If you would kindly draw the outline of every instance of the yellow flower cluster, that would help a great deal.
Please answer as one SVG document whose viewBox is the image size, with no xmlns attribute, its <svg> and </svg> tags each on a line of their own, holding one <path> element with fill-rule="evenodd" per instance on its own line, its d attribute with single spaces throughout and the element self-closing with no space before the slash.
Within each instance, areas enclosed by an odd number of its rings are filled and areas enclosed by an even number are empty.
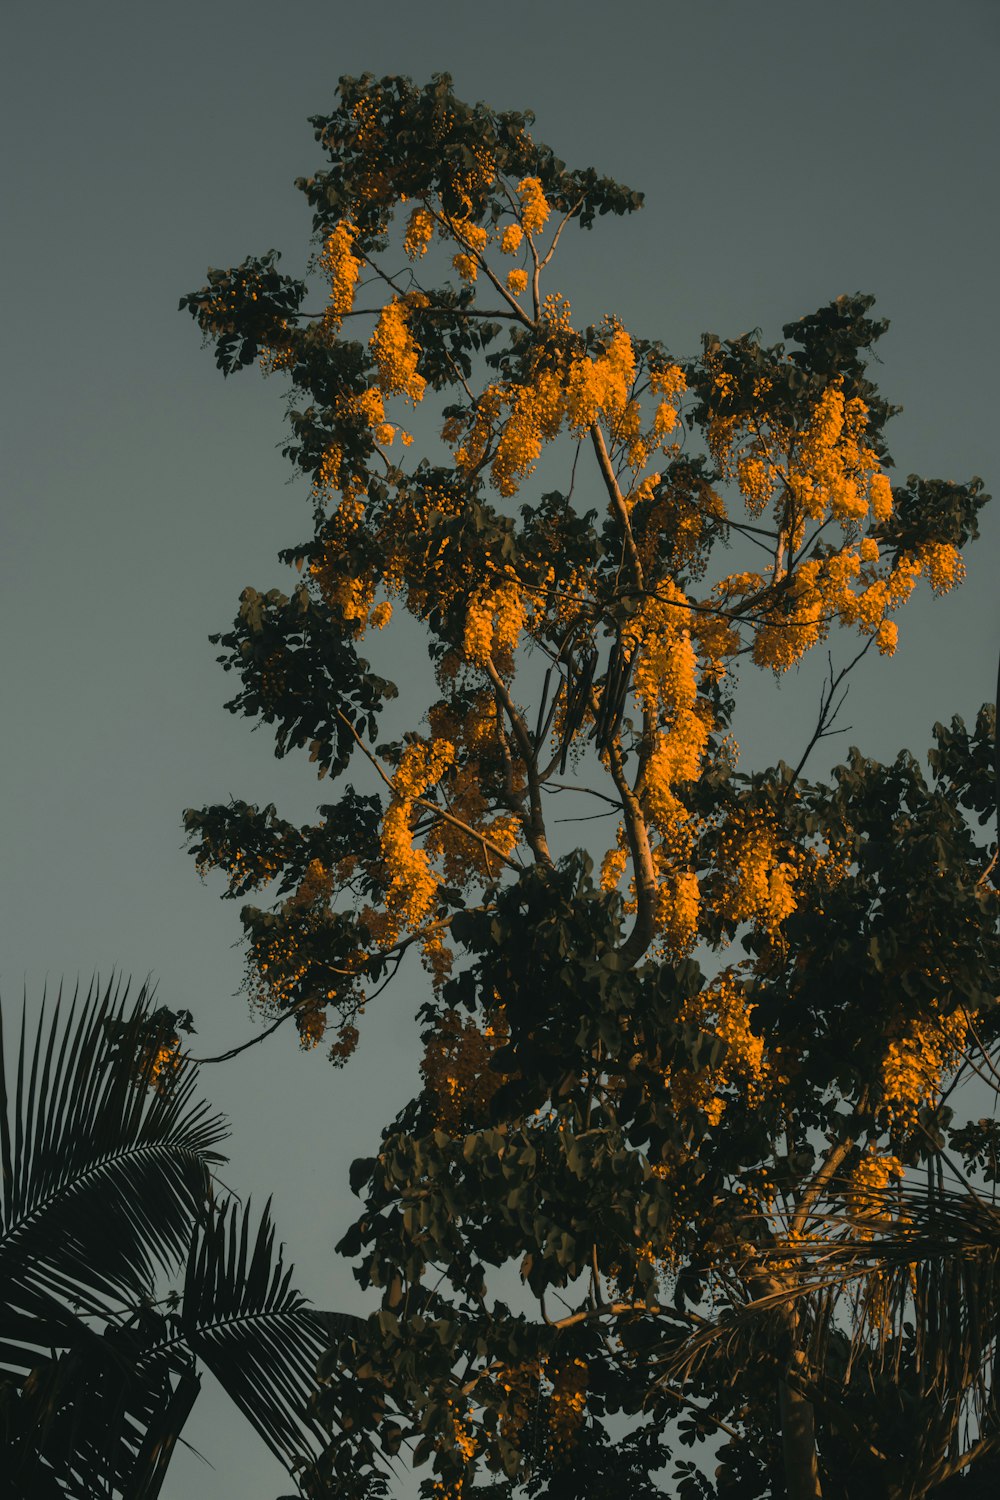
<svg viewBox="0 0 1000 1500">
<path fill-rule="evenodd" d="M 713 1127 L 720 1122 L 727 1105 L 726 1093 L 737 1089 L 750 1109 L 758 1107 L 763 1099 L 767 1076 L 763 1039 L 752 1031 L 751 1020 L 754 1009 L 730 973 L 726 972 L 713 981 L 706 990 L 685 1003 L 679 1016 L 680 1024 L 691 1024 L 727 1043 L 725 1052 L 717 1067 L 667 1073 L 663 1081 L 678 1112 L 694 1107 L 699 1109 Z"/>
<path fill-rule="evenodd" d="M 899 553 L 887 572 L 878 574 L 879 548 L 874 538 L 866 537 L 855 547 L 848 546 L 824 558 L 811 558 L 799 565 L 778 596 L 770 601 L 768 614 L 758 626 L 753 649 L 753 660 L 780 673 L 799 660 L 806 650 L 825 638 L 834 619 L 875 636 L 880 654 L 892 656 L 898 642 L 898 629 L 885 615 L 905 603 L 924 572 L 936 593 L 944 593 L 964 578 L 964 565 L 957 548 L 947 543 L 929 543 L 912 553 Z M 718 587 L 723 598 L 742 592 L 752 592 L 753 575 L 732 576 Z"/>
<path fill-rule="evenodd" d="M 673 850 L 670 843 L 665 843 L 653 851 L 659 877 L 655 919 L 662 947 L 670 958 L 678 960 L 689 953 L 697 938 L 701 901 L 700 885 L 694 871 L 675 864 Z"/>
<path fill-rule="evenodd" d="M 829 623 L 829 614 L 825 607 L 824 591 L 818 586 L 822 573 L 822 563 L 815 559 L 810 559 L 799 567 L 769 615 L 756 631 L 752 652 L 753 661 L 778 673 L 785 671 L 799 660 L 803 654 L 825 636 Z"/>
<path fill-rule="evenodd" d="M 624 876 L 627 867 L 629 856 L 624 824 L 619 822 L 616 843 L 604 856 L 601 864 L 600 885 L 603 891 L 610 892 L 616 889 Z"/>
<path fill-rule="evenodd" d="M 867 420 L 867 406 L 859 398 L 845 399 L 840 384 L 835 382 L 829 386 L 816 403 L 809 423 L 802 434 L 787 476 L 788 488 L 801 512 L 813 520 L 821 520 L 828 513 L 846 524 L 861 522 L 868 513 L 870 480 L 880 470 L 876 453 L 859 442 Z"/>
<path fill-rule="evenodd" d="M 146 1076 L 147 1085 L 157 1094 L 164 1095 L 168 1093 L 182 1062 L 180 1054 L 180 1038 L 175 1036 L 157 1046 L 149 1058 Z"/>
<path fill-rule="evenodd" d="M 407 302 L 399 298 L 393 298 L 383 307 L 368 345 L 377 364 L 379 388 L 383 396 L 403 393 L 413 405 L 422 399 L 427 383 L 417 370 L 420 351 L 410 332 L 406 317 L 407 305 L 416 305 L 413 297 Z"/>
<path fill-rule="evenodd" d="M 863 1220 L 884 1216 L 886 1209 L 886 1198 L 889 1192 L 903 1177 L 903 1166 L 893 1154 L 881 1154 L 870 1148 L 863 1152 L 851 1172 L 845 1195 L 845 1208 L 853 1217 Z M 872 1231 L 861 1224 L 858 1228 L 862 1238 L 868 1238 Z"/>
<path fill-rule="evenodd" d="M 329 545 L 320 559 L 310 563 L 310 573 L 315 579 L 325 601 L 339 616 L 341 620 L 355 638 L 361 638 L 368 628 L 370 612 L 374 601 L 374 583 L 370 576 L 364 575 L 357 577 L 343 571 L 343 559 L 335 545 Z"/>
<path fill-rule="evenodd" d="M 664 366 L 651 369 L 649 373 L 650 387 L 653 392 L 669 398 L 677 397 L 685 392 L 687 388 L 686 376 L 680 366 L 672 363 Z"/>
<path fill-rule="evenodd" d="M 466 252 L 459 252 L 453 257 L 452 264 L 461 279 L 471 285 L 477 280 L 478 270 L 478 262 L 475 256 Z"/>
<path fill-rule="evenodd" d="M 467 214 L 473 210 L 473 195 L 480 194 L 491 186 L 495 179 L 496 171 L 495 159 L 489 149 L 475 144 L 471 149 L 472 163 L 462 169 L 452 168 L 450 175 L 450 185 L 455 195 L 462 203 Z"/>
<path fill-rule="evenodd" d="M 395 938 L 404 930 L 417 931 L 432 910 L 438 883 L 426 851 L 413 844 L 411 823 L 415 800 L 439 781 L 454 759 L 454 747 L 446 740 L 430 742 L 416 741 L 406 746 L 393 780 L 393 795 L 384 817 L 381 835 L 381 850 L 386 872 L 385 908 L 388 921 L 386 932 Z"/>
<path fill-rule="evenodd" d="M 635 380 L 636 365 L 631 336 L 619 325 L 613 325 L 607 350 L 594 358 L 578 357 L 571 364 L 566 393 L 566 416 L 573 435 L 582 435 L 601 417 L 606 418 L 614 431 L 619 431 L 629 412 L 631 390 Z"/>
<path fill-rule="evenodd" d="M 482 226 L 468 219 L 452 222 L 450 227 L 457 238 L 461 240 L 470 251 L 477 255 L 481 254 L 488 242 L 489 238 L 488 231 Z"/>
<path fill-rule="evenodd" d="M 460 716 L 445 700 L 430 707 L 428 718 L 433 738 L 446 740 L 455 746 L 456 758 L 449 775 L 449 809 L 466 827 L 461 828 L 441 818 L 427 834 L 425 847 L 440 863 L 446 883 L 463 887 L 475 880 L 492 879 L 497 875 L 497 849 L 509 856 L 516 846 L 521 830 L 520 819 L 508 812 L 496 813 L 484 786 L 483 762 L 495 756 L 495 705 L 489 691 L 472 695 L 467 712 Z M 523 784 L 523 767 L 512 770 L 515 791 Z M 476 835 L 480 833 L 491 842 L 491 850 Z"/>
<path fill-rule="evenodd" d="M 301 1049 L 305 1051 L 314 1049 L 322 1040 L 326 1030 L 326 1013 L 321 1004 L 304 1008 L 296 1013 L 295 1021 Z"/>
<path fill-rule="evenodd" d="M 576 1436 L 584 1419 L 589 1373 L 588 1364 L 578 1357 L 561 1363 L 551 1376 L 552 1387 L 548 1410 L 548 1424 L 551 1437 L 551 1448 L 555 1455 L 568 1459 Z"/>
<path fill-rule="evenodd" d="M 653 824 L 664 834 L 675 825 L 679 806 L 673 789 L 698 777 L 710 728 L 698 700 L 697 655 L 691 638 L 691 615 L 684 593 L 668 579 L 663 581 L 656 597 L 647 600 L 632 624 L 625 640 L 633 652 L 632 689 L 644 713 L 661 726 L 646 772 L 645 800 Z"/>
<path fill-rule="evenodd" d="M 763 813 L 746 813 L 736 809 L 722 830 L 720 844 L 720 867 L 727 880 L 727 890 L 720 903 L 720 914 L 736 923 L 751 921 L 774 938 L 782 924 L 797 906 L 797 881 L 799 866 L 788 853 L 782 854 L 777 831 Z"/>
<path fill-rule="evenodd" d="M 483 460 L 498 425 L 503 424 L 491 465 L 491 483 L 503 496 L 514 496 L 522 480 L 533 472 L 543 444 L 556 438 L 565 423 L 578 438 L 600 419 L 606 420 L 613 439 L 628 448 L 635 467 L 644 463 L 652 447 L 639 439 L 639 404 L 630 399 L 637 366 L 631 339 L 625 330 L 615 324 L 606 350 L 593 358 L 577 355 L 564 375 L 540 365 L 525 382 L 514 385 L 489 385 L 478 400 L 471 430 L 455 455 L 457 466 L 466 471 L 476 468 Z M 547 299 L 546 316 L 563 327 L 569 307 L 558 300 Z M 653 423 L 654 443 L 664 435 Z"/>
<path fill-rule="evenodd" d="M 433 236 L 435 221 L 433 216 L 426 208 L 419 206 L 412 210 L 408 220 L 404 241 L 404 250 L 411 260 L 422 257 L 426 252 Z"/>
<path fill-rule="evenodd" d="M 303 909 L 316 906 L 327 907 L 331 897 L 334 879 L 333 871 L 329 869 L 318 859 L 313 859 L 309 864 L 297 888 L 285 905 L 293 909 Z"/>
<path fill-rule="evenodd" d="M 525 232 L 531 237 L 542 231 L 550 214 L 550 207 L 545 197 L 540 180 L 536 177 L 526 177 L 518 184 L 517 192 L 521 202 L 521 221 Z"/>
<path fill-rule="evenodd" d="M 338 331 L 344 318 L 353 306 L 355 288 L 362 262 L 353 252 L 356 227 L 348 221 L 341 221 L 327 237 L 318 259 L 319 268 L 327 275 L 331 285 L 330 297 L 323 319 L 323 328 L 328 335 Z"/>
<path fill-rule="evenodd" d="M 282 923 L 257 935 L 251 949 L 253 999 L 264 1009 L 283 1008 L 295 997 L 296 987 L 309 969 L 308 959 L 304 958 L 301 943 L 294 938 L 288 923 Z"/>
<path fill-rule="evenodd" d="M 711 712 L 698 695 L 698 660 L 692 639 L 692 614 L 683 591 L 666 579 L 655 597 L 647 599 L 623 636 L 623 646 L 632 658 L 632 689 L 647 721 L 658 727 L 637 792 L 650 832 L 657 840 L 650 849 L 657 878 L 656 926 L 665 949 L 674 958 L 687 953 L 696 939 L 701 905 L 700 885 L 690 862 L 697 822 L 683 804 L 677 791 L 700 775 L 711 727 Z M 620 826 L 615 847 L 603 858 L 601 879 L 604 890 L 615 889 L 626 871 L 628 856 L 624 830 Z"/>
<path fill-rule="evenodd" d="M 633 689 L 644 711 L 656 715 L 661 709 L 675 713 L 693 710 L 697 697 L 697 659 L 691 638 L 691 611 L 685 594 L 671 579 L 665 579 L 659 586 L 657 594 L 647 600 L 623 637 L 623 643 L 637 654 L 633 670 Z"/>
<path fill-rule="evenodd" d="M 356 465 L 345 469 L 345 452 L 340 443 L 333 441 L 325 448 L 315 473 L 313 483 L 313 497 L 316 504 L 322 504 L 337 489 L 341 490 L 350 514 L 354 517 L 350 530 L 354 531 L 361 513 L 356 507 L 357 499 L 365 484 L 365 469 Z M 336 422 L 348 427 L 365 428 L 370 431 L 375 442 L 383 446 L 390 446 L 396 435 L 396 427 L 385 420 L 384 397 L 378 386 L 372 386 L 359 394 L 338 392 L 333 404 L 333 415 Z M 407 445 L 413 440 L 408 434 L 402 433 L 402 442 Z"/>
<path fill-rule="evenodd" d="M 343 461 L 343 449 L 336 443 L 329 445 L 323 452 L 314 477 L 313 486 L 313 498 L 317 501 L 331 494 L 339 485 Z"/>
<path fill-rule="evenodd" d="M 262 346 L 258 362 L 262 373 L 267 376 L 292 367 L 296 360 L 296 349 L 290 337 L 282 341 Z M 288 329 L 287 320 L 281 319 L 281 329 Z"/>
<path fill-rule="evenodd" d="M 538 1391 L 541 1378 L 541 1368 L 538 1362 L 524 1362 L 504 1368 L 496 1377 L 496 1384 L 507 1399 L 507 1411 L 500 1415 L 500 1432 L 506 1440 L 516 1445 L 538 1400 Z"/>
<path fill-rule="evenodd" d="M 508 289 L 513 295 L 518 296 L 522 295 L 526 290 L 528 282 L 527 271 L 520 269 L 514 269 L 509 272 L 506 279 L 506 284 Z"/>
<path fill-rule="evenodd" d="M 899 1020 L 890 1033 L 881 1069 L 882 1107 L 889 1122 L 896 1130 L 909 1131 L 916 1129 L 919 1109 L 934 1098 L 940 1090 L 943 1075 L 960 1057 L 967 1043 L 969 1025 L 967 1013 L 960 1007 L 946 1016 L 937 1011 L 927 1019 Z"/>
<path fill-rule="evenodd" d="M 455 1010 L 447 1010 L 441 1018 L 437 1029 L 427 1042 L 420 1067 L 426 1091 L 432 1100 L 435 1118 L 440 1128 L 456 1134 L 488 1123 L 490 1101 L 503 1080 L 501 1075 L 491 1070 L 489 1064 L 492 1053 L 506 1042 L 507 1034 L 502 1018 L 496 1025 L 487 1025 L 481 1030 L 470 1017 L 463 1019 Z"/>
<path fill-rule="evenodd" d="M 861 398 L 846 399 L 839 379 L 832 382 L 815 403 L 808 421 L 798 434 L 772 419 L 762 421 L 752 415 L 731 411 L 730 404 L 736 396 L 735 379 L 726 371 L 717 371 L 713 385 L 713 407 L 709 428 L 709 445 L 725 476 L 736 480 L 750 514 L 759 515 L 773 499 L 782 510 L 789 501 L 792 513 L 779 518 L 792 527 L 785 539 L 791 550 L 802 545 L 806 520 L 818 522 L 831 517 L 850 529 L 870 518 L 877 524 L 886 521 L 892 512 L 892 491 L 875 452 L 863 441 L 869 410 Z"/>
<path fill-rule="evenodd" d="M 458 1454 L 466 1465 L 471 1462 L 478 1448 L 478 1440 L 474 1430 L 472 1411 L 468 1410 L 464 1401 L 450 1398 L 447 1403 L 449 1410 L 448 1426 L 450 1430 L 446 1438 L 438 1438 L 438 1445 Z M 462 1500 L 465 1493 L 465 1474 L 449 1486 L 438 1480 L 431 1486 L 434 1500 Z"/>
<path fill-rule="evenodd" d="M 552 371 L 539 371 L 532 383 L 515 387 L 503 393 L 501 398 L 510 408 L 510 414 L 503 429 L 491 467 L 491 482 L 501 495 L 511 496 L 517 492 L 521 480 L 533 472 L 544 441 L 554 439 L 560 429 L 564 414 L 564 391 L 557 374 Z"/>
<path fill-rule="evenodd" d="M 496 657 L 509 670 L 525 621 L 525 608 L 521 585 L 513 570 L 509 570 L 494 587 L 480 588 L 472 596 L 467 607 L 463 646 L 464 654 L 473 663 L 485 665 Z"/>
<path fill-rule="evenodd" d="M 938 542 L 925 544 L 919 550 L 916 557 L 922 571 L 926 573 L 932 589 L 937 594 L 944 594 L 962 581 L 965 575 L 965 564 L 957 549 L 950 544 Z"/>
<path fill-rule="evenodd" d="M 505 227 L 501 236 L 500 247 L 503 254 L 511 255 L 516 254 L 522 243 L 523 232 L 520 224 L 514 223 Z"/>
<path fill-rule="evenodd" d="M 877 628 L 875 637 L 879 652 L 882 656 L 890 656 L 894 654 L 898 643 L 898 627 L 894 622 L 882 621 Z"/>
</svg>

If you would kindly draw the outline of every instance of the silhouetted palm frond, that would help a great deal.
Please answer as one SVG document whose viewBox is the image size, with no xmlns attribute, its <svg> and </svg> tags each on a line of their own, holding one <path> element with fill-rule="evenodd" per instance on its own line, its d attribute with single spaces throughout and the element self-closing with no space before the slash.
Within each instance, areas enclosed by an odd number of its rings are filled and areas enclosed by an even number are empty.
<svg viewBox="0 0 1000 1500">
<path fill-rule="evenodd" d="M 322 1493 L 315 1464 L 330 1438 L 309 1414 L 319 1356 L 361 1320 L 317 1312 L 293 1288 L 266 1208 L 255 1229 L 248 1209 L 214 1199 L 211 1168 L 223 1159 L 214 1149 L 227 1133 L 226 1122 L 194 1097 L 195 1067 L 172 1056 L 164 1075 L 151 994 L 145 987 L 131 1004 L 125 991 L 110 986 L 41 1015 L 32 1038 L 22 1009 L 16 1066 L 9 1081 L 0 1035 L 0 1413 L 0 1466 L 10 1493 L 39 1500 L 87 1500 L 99 1496 L 156 1500 L 174 1447 L 200 1387 L 199 1362 L 209 1368 L 289 1472 L 312 1476 L 312 1493 Z M 166 1276 L 185 1268 L 182 1294 L 158 1298 Z"/>
<path fill-rule="evenodd" d="M 195 1068 L 180 1064 L 169 1088 L 158 1092 L 145 1087 L 135 1064 L 153 998 L 145 986 L 130 1006 L 127 991 L 109 985 L 101 995 L 92 987 L 80 1005 L 77 995 L 64 1014 L 61 992 L 49 1018 L 43 1005 L 33 1042 L 29 1041 L 26 1008 L 22 1010 L 16 1070 L 11 1089 L 0 1027 L 0 1156 L 4 1178 L 0 1208 L 0 1272 L 9 1306 L 34 1323 L 39 1344 L 50 1344 L 48 1320 L 62 1333 L 67 1300 L 75 1311 L 103 1315 L 151 1294 L 158 1270 L 175 1268 L 187 1255 L 192 1221 L 205 1197 L 211 1167 L 223 1159 L 214 1149 L 228 1132 L 225 1120 L 194 1097 Z"/>
<path fill-rule="evenodd" d="M 365 1320 L 343 1314 L 321 1312 L 307 1305 L 304 1298 L 291 1286 L 291 1269 L 285 1269 L 280 1247 L 276 1247 L 269 1201 L 254 1232 L 249 1204 L 242 1212 L 236 1204 L 212 1208 L 201 1223 L 189 1257 L 177 1330 L 188 1347 L 212 1373 L 283 1464 L 292 1471 L 299 1462 L 314 1462 L 330 1438 L 310 1415 L 310 1402 L 317 1389 L 316 1369 L 321 1356 L 335 1340 L 366 1327 Z"/>
</svg>

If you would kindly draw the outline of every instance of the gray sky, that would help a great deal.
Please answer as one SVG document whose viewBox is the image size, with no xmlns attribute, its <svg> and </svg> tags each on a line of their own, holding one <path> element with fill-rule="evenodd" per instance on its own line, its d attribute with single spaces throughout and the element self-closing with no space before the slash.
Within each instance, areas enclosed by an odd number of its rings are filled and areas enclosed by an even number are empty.
<svg viewBox="0 0 1000 1500">
<path fill-rule="evenodd" d="M 647 193 L 644 213 L 568 241 L 562 256 L 575 297 L 688 354 L 705 328 L 730 336 L 759 325 L 773 342 L 784 323 L 843 292 L 872 291 L 893 327 L 882 345 L 881 387 L 906 410 L 889 428 L 899 472 L 997 483 L 995 100 L 1000 11 L 994 0 L 958 0 L 946 10 L 925 0 L 724 0 L 506 5 L 285 3 L 8 0 L 4 10 L 4 436 L 3 822 L 6 847 L 0 976 L 6 1006 L 64 976 L 154 973 L 164 1003 L 194 1009 L 201 1047 L 214 1052 L 254 1032 L 242 997 L 238 909 L 200 885 L 182 848 L 180 810 L 236 795 L 303 822 L 326 796 L 303 761 L 275 762 L 270 741 L 221 710 L 229 686 L 205 637 L 231 622 L 241 588 L 287 584 L 274 553 L 309 534 L 305 487 L 286 484 L 279 386 L 248 377 L 223 382 L 176 301 L 218 266 L 277 245 L 292 275 L 304 264 L 309 215 L 292 181 L 319 163 L 306 116 L 331 109 L 339 74 L 452 71 L 462 97 L 537 112 L 536 134 L 572 165 L 592 165 Z M 371 1145 L 416 1078 L 412 1015 L 422 987 L 416 968 L 373 1009 L 358 1057 L 341 1073 L 283 1036 L 202 1077 L 205 1089 L 234 1122 L 230 1185 L 274 1203 L 302 1288 L 320 1305 L 361 1309 L 359 1291 L 331 1248 L 353 1213 L 345 1168 Z M 867 664 L 848 701 L 849 741 L 882 758 L 905 746 L 924 756 L 932 723 L 993 697 L 997 640 L 997 520 L 988 517 L 963 590 L 934 603 L 924 595 L 901 616 L 896 660 Z M 271 1500 L 289 1484 L 245 1424 L 208 1390 L 185 1432 L 215 1467 L 177 1455 L 166 1500 Z M 822 657 L 774 691 L 762 677 L 749 684 L 739 729 L 747 764 L 798 756 L 816 705 Z"/>
</svg>

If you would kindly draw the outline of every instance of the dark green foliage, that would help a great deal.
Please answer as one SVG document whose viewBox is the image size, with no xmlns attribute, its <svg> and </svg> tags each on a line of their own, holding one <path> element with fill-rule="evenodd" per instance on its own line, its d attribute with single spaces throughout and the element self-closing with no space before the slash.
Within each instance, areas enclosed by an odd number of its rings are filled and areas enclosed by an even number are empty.
<svg viewBox="0 0 1000 1500">
<path fill-rule="evenodd" d="M 242 691 L 227 704 L 227 709 L 277 726 L 275 754 L 280 758 L 291 749 L 307 745 L 322 774 L 345 770 L 355 745 L 352 727 L 374 737 L 377 714 L 385 700 L 396 695 L 395 685 L 371 674 L 349 640 L 333 627 L 302 586 L 290 599 L 274 589 L 263 595 L 248 587 L 241 597 L 241 607 L 232 632 L 211 637 L 227 651 L 219 660 L 226 671 L 238 670 L 243 682 Z"/>
</svg>

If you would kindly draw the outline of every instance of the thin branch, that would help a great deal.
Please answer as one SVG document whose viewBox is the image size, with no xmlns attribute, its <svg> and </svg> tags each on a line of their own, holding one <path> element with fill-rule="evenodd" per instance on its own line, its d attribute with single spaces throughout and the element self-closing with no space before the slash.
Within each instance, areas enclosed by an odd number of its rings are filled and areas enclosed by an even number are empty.
<svg viewBox="0 0 1000 1500">
<path fill-rule="evenodd" d="M 510 694 L 507 685 L 490 657 L 485 663 L 486 672 L 509 720 L 524 764 L 527 778 L 530 812 L 521 819 L 526 838 L 537 860 L 548 865 L 552 864 L 545 829 L 536 751 L 532 744 L 530 733 Z"/>
<path fill-rule="evenodd" d="M 573 817 L 565 817 L 552 819 L 554 823 L 563 824 L 576 823 L 601 819 L 616 815 L 616 810 L 598 813 L 587 815 L 580 815 Z"/>
<path fill-rule="evenodd" d="M 577 213 L 585 200 L 582 194 L 575 204 L 565 215 L 557 227 L 548 250 L 540 264 L 540 269 L 544 269 L 552 258 L 554 254 L 561 236 L 567 224 Z"/>
<path fill-rule="evenodd" d="M 545 785 L 547 790 L 551 790 L 553 794 L 560 791 L 574 792 L 595 797 L 610 804 L 615 809 L 620 812 L 621 808 L 618 800 L 587 786 L 564 783 L 560 782 L 546 781 Z"/>
<path fill-rule="evenodd" d="M 454 240 L 462 245 L 467 253 L 471 253 L 494 287 L 507 303 L 511 311 L 507 316 L 530 329 L 534 329 L 534 323 L 496 275 L 481 254 L 465 239 L 447 214 L 439 213 L 429 205 L 425 205 L 434 218 L 444 224 Z M 538 310 L 536 305 L 535 314 L 537 319 Z"/>
<path fill-rule="evenodd" d="M 434 317 L 519 321 L 512 312 L 500 309 L 490 310 L 475 308 L 462 309 L 431 306 L 419 309 L 422 317 Z M 352 317 L 371 316 L 379 316 L 384 310 L 383 306 L 370 308 L 354 308 L 342 314 L 342 322 Z M 322 312 L 301 312 L 289 315 L 290 317 L 308 319 L 323 319 L 326 315 L 326 310 Z"/>
<path fill-rule="evenodd" d="M 521 866 L 508 855 L 504 850 L 485 835 L 435 803 L 423 797 L 413 797 L 412 803 L 462 832 L 469 838 L 495 854 L 508 867 L 520 873 Z M 337 716 L 346 727 L 365 756 L 374 767 L 386 786 L 395 794 L 396 789 L 393 780 L 386 772 L 378 759 L 364 742 L 354 725 L 341 710 L 336 709 Z"/>
<path fill-rule="evenodd" d="M 867 653 L 876 638 L 872 634 L 862 648 L 848 664 L 835 676 L 833 669 L 832 656 L 828 652 L 829 674 L 829 684 L 821 692 L 819 716 L 813 733 L 785 788 L 782 801 L 787 799 L 814 747 L 823 738 L 835 733 L 847 732 L 848 726 L 842 730 L 833 730 L 832 726 L 846 698 L 847 689 L 835 705 L 834 698 L 839 685 Z"/>
</svg>

